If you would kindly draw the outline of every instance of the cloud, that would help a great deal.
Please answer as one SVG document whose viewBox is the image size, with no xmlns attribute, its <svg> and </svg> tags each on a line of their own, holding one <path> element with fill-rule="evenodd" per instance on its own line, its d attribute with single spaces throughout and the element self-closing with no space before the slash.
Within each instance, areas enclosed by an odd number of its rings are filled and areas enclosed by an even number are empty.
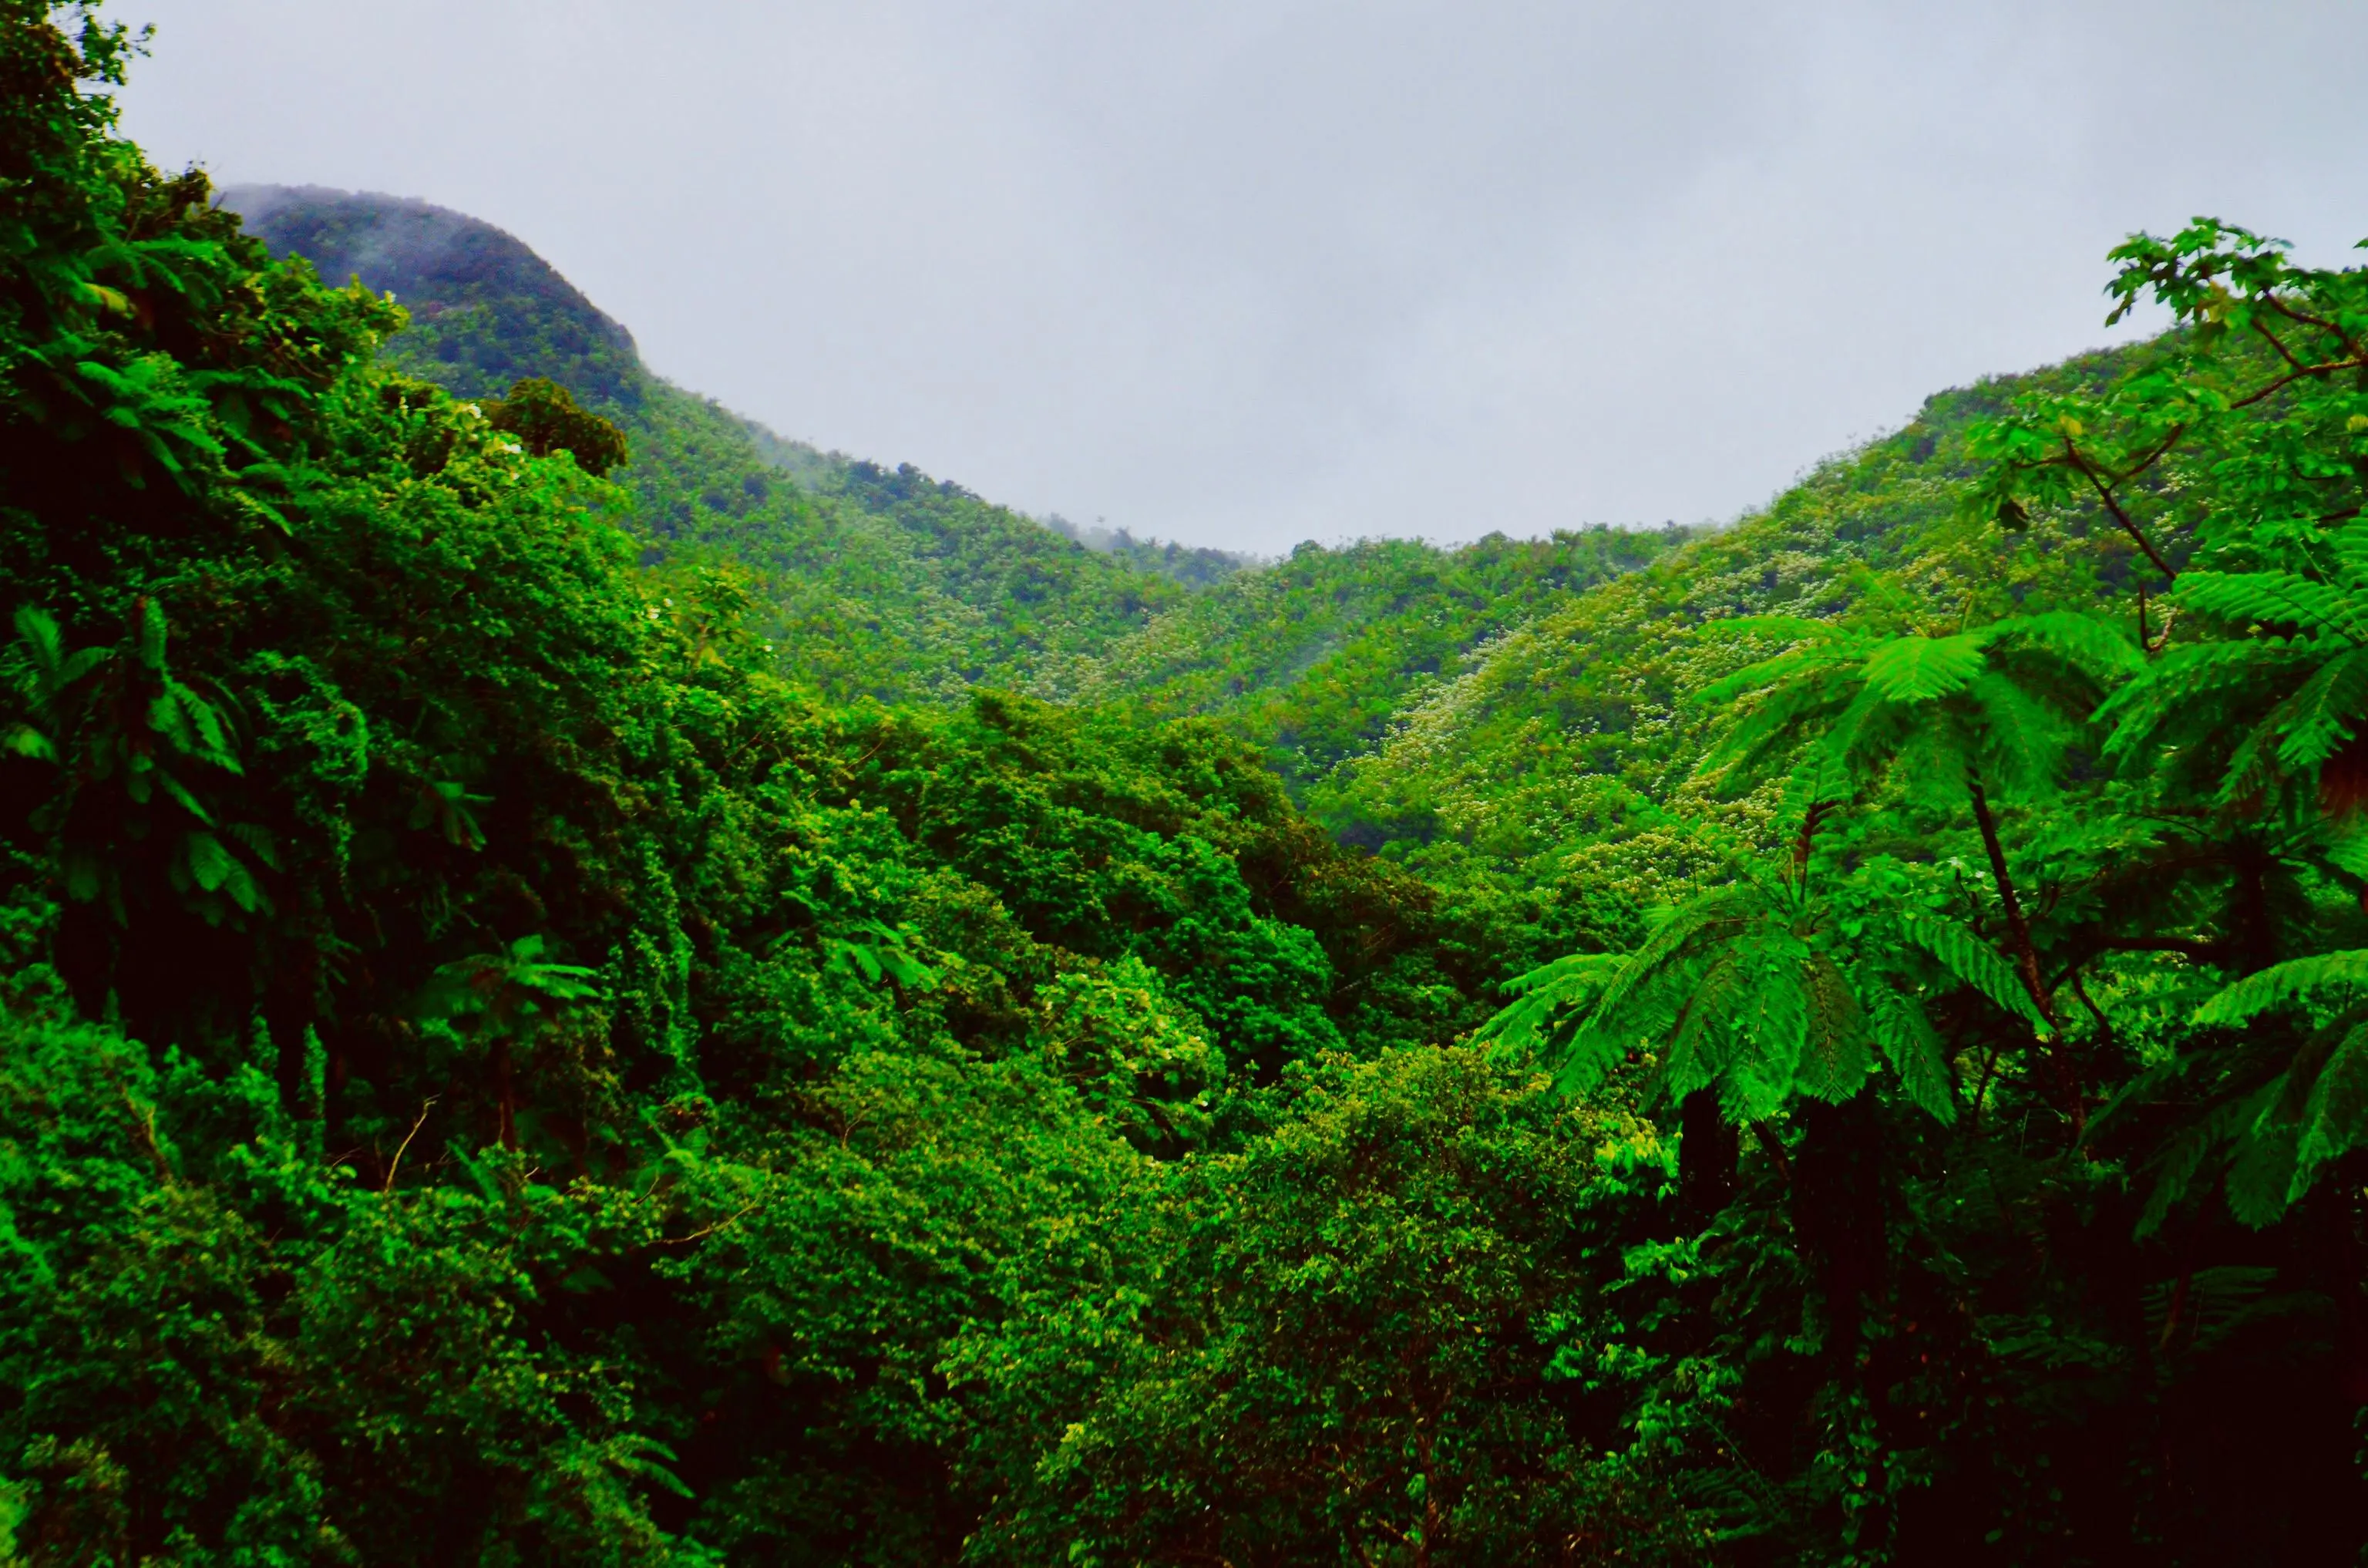
<svg viewBox="0 0 2368 1568">
<path fill-rule="evenodd" d="M 2347 75 L 2368 44 L 2368 9 L 2287 0 L 2271 28 L 2203 5 L 1235 4 L 712 3 L 658 9 L 616 0 L 147 1 L 160 36 L 126 97 L 127 124 L 163 160 L 201 159 L 222 177 L 393 190 L 477 214 L 527 239 L 633 333 L 657 369 L 794 435 L 889 461 L 908 460 L 1004 501 L 1197 542 L 1274 552 L 1304 537 L 1541 531 L 1578 522 L 1717 518 L 1762 500 L 1818 455 L 1908 417 L 1926 392 L 2101 342 L 2103 251 L 2124 233 L 2212 211 L 2289 235 L 2323 261 L 2368 229 L 2368 170 L 2353 157 L 2368 111 Z"/>
</svg>

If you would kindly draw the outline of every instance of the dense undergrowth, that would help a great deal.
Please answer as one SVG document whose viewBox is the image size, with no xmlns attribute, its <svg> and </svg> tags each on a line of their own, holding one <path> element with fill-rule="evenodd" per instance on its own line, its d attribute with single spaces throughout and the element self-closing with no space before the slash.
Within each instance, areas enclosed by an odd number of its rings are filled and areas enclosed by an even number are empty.
<svg viewBox="0 0 2368 1568">
<path fill-rule="evenodd" d="M 2171 305 L 2173 336 L 1942 399 L 1728 531 L 1311 551 L 1253 572 L 1095 551 L 937 481 L 796 449 L 642 372 L 622 330 L 471 230 L 474 271 L 420 313 L 321 278 L 112 134 L 126 40 L 88 16 L 0 0 L 0 1557 L 30 1564 L 2234 1562 L 2353 1561 L 2364 1498 L 2353 1415 L 2368 1397 L 2362 1201 L 2368 1103 L 2362 712 L 2368 710 L 2368 274 L 2302 272 L 2252 236 L 2208 224 L 2119 252 L 2116 289 Z"/>
</svg>

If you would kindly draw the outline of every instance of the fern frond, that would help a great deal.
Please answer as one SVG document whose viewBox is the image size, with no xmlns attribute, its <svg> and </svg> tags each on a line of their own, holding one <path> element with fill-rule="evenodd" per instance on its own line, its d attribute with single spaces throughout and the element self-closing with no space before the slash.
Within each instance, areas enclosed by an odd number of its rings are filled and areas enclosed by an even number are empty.
<svg viewBox="0 0 2368 1568">
<path fill-rule="evenodd" d="M 1972 682 L 1967 694 L 1985 716 L 1978 732 L 1983 775 L 2003 796 L 2027 798 L 2044 790 L 2055 778 L 2072 737 L 2066 725 L 2057 711 L 2032 699 L 2018 683 L 1987 672 Z"/>
<path fill-rule="evenodd" d="M 2248 730 L 2231 753 L 2221 781 L 2212 798 L 2214 807 L 2225 808 L 2237 804 L 2273 790 L 2279 777 L 2272 761 L 2276 741 L 2275 731 L 2262 723 Z"/>
<path fill-rule="evenodd" d="M 2284 1215 L 2290 1201 L 2288 1195 L 2301 1176 L 2296 1165 L 2301 1128 L 2294 1122 L 2280 1119 L 2263 1119 L 2240 1137 L 2226 1181 L 2226 1195 L 2231 1213 L 2241 1222 L 2257 1230 L 2274 1223 Z M 2264 1090 L 2261 1098 L 2272 1099 L 2286 1087 L 2283 1079 Z"/>
<path fill-rule="evenodd" d="M 1856 665 L 1857 650 L 1845 645 L 1822 644 L 1794 649 L 1736 670 L 1700 688 L 1696 699 L 1711 703 L 1729 702 L 1747 694 L 1790 682 L 1813 673 Z"/>
<path fill-rule="evenodd" d="M 2295 1154 L 2295 1167 L 2286 1197 L 2289 1205 L 2303 1197 L 2319 1167 L 2368 1142 L 2368 1025 L 2357 1025 L 2348 1031 L 2316 1076 L 2303 1114 L 2301 1133 Z"/>
<path fill-rule="evenodd" d="M 2192 1022 L 2200 1027 L 2241 1025 L 2261 1013 L 2294 1006 L 2306 999 L 2335 991 L 2337 1001 L 2347 1001 L 2368 986 L 2368 950 L 2353 949 L 2312 956 L 2274 965 L 2230 984 L 2197 1008 Z"/>
<path fill-rule="evenodd" d="M 2356 519 L 2339 529 L 2333 537 L 2332 549 L 2344 585 L 2354 592 L 2368 590 L 2368 525 Z"/>
<path fill-rule="evenodd" d="M 1819 643 L 1845 640 L 1851 635 L 1833 621 L 1777 614 L 1731 617 L 1704 622 L 1696 630 L 1701 636 L 1725 640 L 1749 637 L 1775 637 L 1796 642 Z"/>
<path fill-rule="evenodd" d="M 1749 883 L 1738 883 L 1709 892 L 1672 912 L 1608 983 L 1592 1017 L 1595 1027 L 1612 1027 L 1620 1024 L 1619 1015 L 1633 995 L 1666 965 L 1678 957 L 1692 938 L 1714 923 L 1743 921 L 1766 896 Z"/>
<path fill-rule="evenodd" d="M 1870 989 L 1869 1012 L 1874 1038 L 1884 1057 L 1898 1076 L 1908 1099 L 1944 1125 L 1952 1125 L 1958 1114 L 1954 1087 L 1939 1036 L 1915 996 L 1879 982 Z"/>
<path fill-rule="evenodd" d="M 1850 791 L 1844 767 L 1833 746 L 1823 744 L 1807 747 L 1784 784 L 1775 819 L 1779 827 L 1788 834 L 1798 832 L 1812 812 L 1822 806 L 1846 799 Z"/>
<path fill-rule="evenodd" d="M 1771 689 L 1746 710 L 1723 737 L 1709 749 L 1696 769 L 1695 777 L 1709 778 L 1733 767 L 1749 766 L 1792 743 L 1823 716 L 1843 709 L 1858 688 L 1840 670 L 1831 670 Z"/>
<path fill-rule="evenodd" d="M 1917 915 L 1903 915 L 1900 926 L 1909 940 L 1939 960 L 1950 973 L 1984 994 L 2002 1008 L 2021 1017 L 2044 1037 L 2049 1028 L 2014 969 L 1981 940 L 1956 924 Z"/>
<path fill-rule="evenodd" d="M 2028 641 L 2056 653 L 2099 683 L 2112 686 L 2146 669 L 2146 660 L 2121 626 L 2090 615 L 2071 611 L 2052 611 L 2035 615 L 2009 618 L 1981 629 L 1980 636 L 1989 642 L 2016 639 Z"/>
<path fill-rule="evenodd" d="M 1866 1018 L 1855 989 L 1839 967 L 1825 953 L 1814 953 L 1800 967 L 1803 993 L 1806 1003 L 1804 1044 L 1793 1084 L 1801 1093 L 1833 1103 L 1841 1103 L 1858 1093 L 1872 1067 L 1867 1044 Z"/>
<path fill-rule="evenodd" d="M 2368 830 L 2355 830 L 2336 835 L 2327 842 L 2324 852 L 2328 862 L 2340 869 L 2356 878 L 2368 880 Z"/>
<path fill-rule="evenodd" d="M 2341 589 L 2289 572 L 2271 571 L 2231 574 L 2194 571 L 2180 577 L 2176 597 L 2180 606 L 2227 622 L 2301 627 L 2310 631 L 2330 632 L 2353 642 L 2368 642 L 2368 622 L 2363 622 L 2360 606 Z"/>
<path fill-rule="evenodd" d="M 1475 1040 L 1497 1042 L 1513 1051 L 1534 1049 L 1559 1013 L 1590 1003 L 1627 960 L 1623 954 L 1573 954 L 1506 982 L 1501 989 L 1517 998 L 1474 1031 Z"/>
<path fill-rule="evenodd" d="M 1738 966 L 1749 971 L 1750 993 L 1736 1021 L 1737 1047 L 1729 1079 L 1755 1120 L 1775 1114 L 1793 1089 L 1806 1044 L 1810 1006 L 1804 971 L 1809 954 L 1804 944 L 1785 932 L 1776 932 L 1746 946 Z"/>
<path fill-rule="evenodd" d="M 1705 969 L 1670 1033 L 1662 1074 L 1668 1093 L 1678 1101 L 1729 1074 L 1740 1053 L 1741 1037 L 1734 1026 L 1736 1017 L 1749 1005 L 1757 973 L 1736 950 L 1721 952 Z"/>
<path fill-rule="evenodd" d="M 2216 1141 L 2205 1127 L 2198 1126 L 2184 1131 L 2165 1146 L 2156 1162 L 2156 1178 L 2134 1229 L 2135 1237 L 2143 1241 L 2157 1233 L 2179 1200 L 2186 1195 Z"/>
<path fill-rule="evenodd" d="M 2323 665 L 2303 686 L 2275 710 L 2262 729 L 2281 733 L 2276 754 L 2280 764 L 2287 769 L 2300 771 L 2317 768 L 2351 735 L 2368 693 L 2368 648 L 2356 648 Z"/>
<path fill-rule="evenodd" d="M 2309 652 L 2268 640 L 2245 639 L 2191 645 L 2173 649 L 2100 705 L 2092 718 L 2113 728 L 2104 746 L 2108 755 L 2125 754 L 2158 733 L 2169 720 L 2185 714 L 2214 713 L 2222 706 L 2212 701 L 2217 695 L 2281 681 L 2314 662 Z"/>
<path fill-rule="evenodd" d="M 1553 1082 L 1556 1092 L 1573 1098 L 1592 1090 L 1626 1054 L 1626 1044 L 1615 1037 L 1582 1028 L 1576 1035 L 1556 1069 Z"/>
<path fill-rule="evenodd" d="M 1987 668 L 1982 633 L 1963 633 L 1942 638 L 1910 636 L 1894 639 L 1876 648 L 1864 663 L 1866 686 L 1887 701 L 1910 704 L 1929 701 L 1961 691 Z"/>
</svg>

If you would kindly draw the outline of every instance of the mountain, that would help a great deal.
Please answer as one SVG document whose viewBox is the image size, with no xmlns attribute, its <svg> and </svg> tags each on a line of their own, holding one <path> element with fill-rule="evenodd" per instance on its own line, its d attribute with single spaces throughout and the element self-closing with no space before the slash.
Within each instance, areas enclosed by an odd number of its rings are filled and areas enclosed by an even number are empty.
<svg viewBox="0 0 2368 1568">
<path fill-rule="evenodd" d="M 302 256 L 331 284 L 352 278 L 403 303 L 412 321 L 388 351 L 393 362 L 465 398 L 495 398 L 523 376 L 552 379 L 625 432 L 632 460 L 616 476 L 633 494 L 636 521 L 658 552 L 687 567 L 724 561 L 748 574 L 787 665 L 832 693 L 945 701 L 980 684 L 1061 695 L 1108 645 L 1142 627 L 1187 591 L 1158 549 L 1094 551 L 1026 517 L 903 465 L 891 469 L 795 443 L 648 371 L 628 334 L 522 242 L 488 223 L 414 199 L 307 187 L 245 187 L 227 188 L 221 198 L 277 256 Z M 1186 552 L 1206 575 L 1214 562 Z"/>
<path fill-rule="evenodd" d="M 463 398 L 496 398 L 520 378 L 541 375 L 566 386 L 589 403 L 629 408 L 640 403 L 647 381 L 632 336 L 520 240 L 491 224 L 418 200 L 322 188 L 246 185 L 223 187 L 219 199 L 279 255 L 303 255 L 332 287 L 355 278 L 375 292 L 393 293 L 411 315 L 397 354 L 407 368 Z"/>
<path fill-rule="evenodd" d="M 221 197 L 278 256 L 304 256 L 331 284 L 351 278 L 404 303 L 413 321 L 389 350 L 394 362 L 465 397 L 492 398 L 529 374 L 558 381 L 625 430 L 633 460 L 617 475 L 634 494 L 638 525 L 660 550 L 690 561 L 724 561 L 752 574 L 785 665 L 832 694 L 948 701 L 978 686 L 1137 708 L 1155 715 L 1210 715 L 1263 746 L 1297 789 L 1379 744 L 1407 705 L 1473 652 L 1581 591 L 1663 556 L 1682 536 L 1595 528 L 1534 542 L 1491 538 L 1454 549 L 1412 540 L 1372 540 L 1330 550 L 1310 543 L 1272 563 L 1051 517 L 1039 522 L 906 465 L 884 466 L 794 442 L 648 372 L 629 335 L 528 246 L 493 225 L 414 199 L 307 187 L 244 187 Z"/>
</svg>

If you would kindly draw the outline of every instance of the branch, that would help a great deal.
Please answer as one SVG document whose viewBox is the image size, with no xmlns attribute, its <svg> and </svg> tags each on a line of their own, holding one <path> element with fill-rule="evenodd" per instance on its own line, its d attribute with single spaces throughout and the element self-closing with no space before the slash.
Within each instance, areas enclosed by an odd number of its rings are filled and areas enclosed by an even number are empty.
<svg viewBox="0 0 2368 1568">
<path fill-rule="evenodd" d="M 418 1117 L 400 1144 L 389 1165 L 382 1191 L 391 1192 L 401 1159 L 411 1142 L 424 1125 L 431 1108 L 437 1101 L 437 1096 L 431 1096 L 424 1101 Z"/>
<path fill-rule="evenodd" d="M 2095 465 L 2080 454 L 2068 435 L 2064 439 L 2065 461 L 2089 480 L 2098 497 L 2122 529 L 2133 540 L 2153 565 L 2167 578 L 2175 579 L 2177 574 L 2115 497 Z"/>
<path fill-rule="evenodd" d="M 2356 353 L 2350 358 L 2304 367 L 2276 378 L 2252 393 L 2230 403 L 2227 407 L 2231 412 L 2251 406 L 2265 400 L 2295 382 L 2310 379 L 2321 379 L 2349 370 L 2368 369 L 2368 355 Z"/>
<path fill-rule="evenodd" d="M 2236 954 L 2235 945 L 2226 938 L 2198 938 L 2169 937 L 2107 937 L 2091 935 L 2080 937 L 2071 949 L 2071 959 L 2058 973 L 2053 984 L 2059 987 L 2071 980 L 2094 959 L 2107 952 L 2172 952 L 2198 963 L 2225 967 Z"/>
<path fill-rule="evenodd" d="M 762 1206 L 763 1200 L 759 1199 L 752 1201 L 736 1212 L 682 1236 L 657 1238 L 654 1245 L 683 1245 L 700 1240 L 743 1219 Z"/>
</svg>

